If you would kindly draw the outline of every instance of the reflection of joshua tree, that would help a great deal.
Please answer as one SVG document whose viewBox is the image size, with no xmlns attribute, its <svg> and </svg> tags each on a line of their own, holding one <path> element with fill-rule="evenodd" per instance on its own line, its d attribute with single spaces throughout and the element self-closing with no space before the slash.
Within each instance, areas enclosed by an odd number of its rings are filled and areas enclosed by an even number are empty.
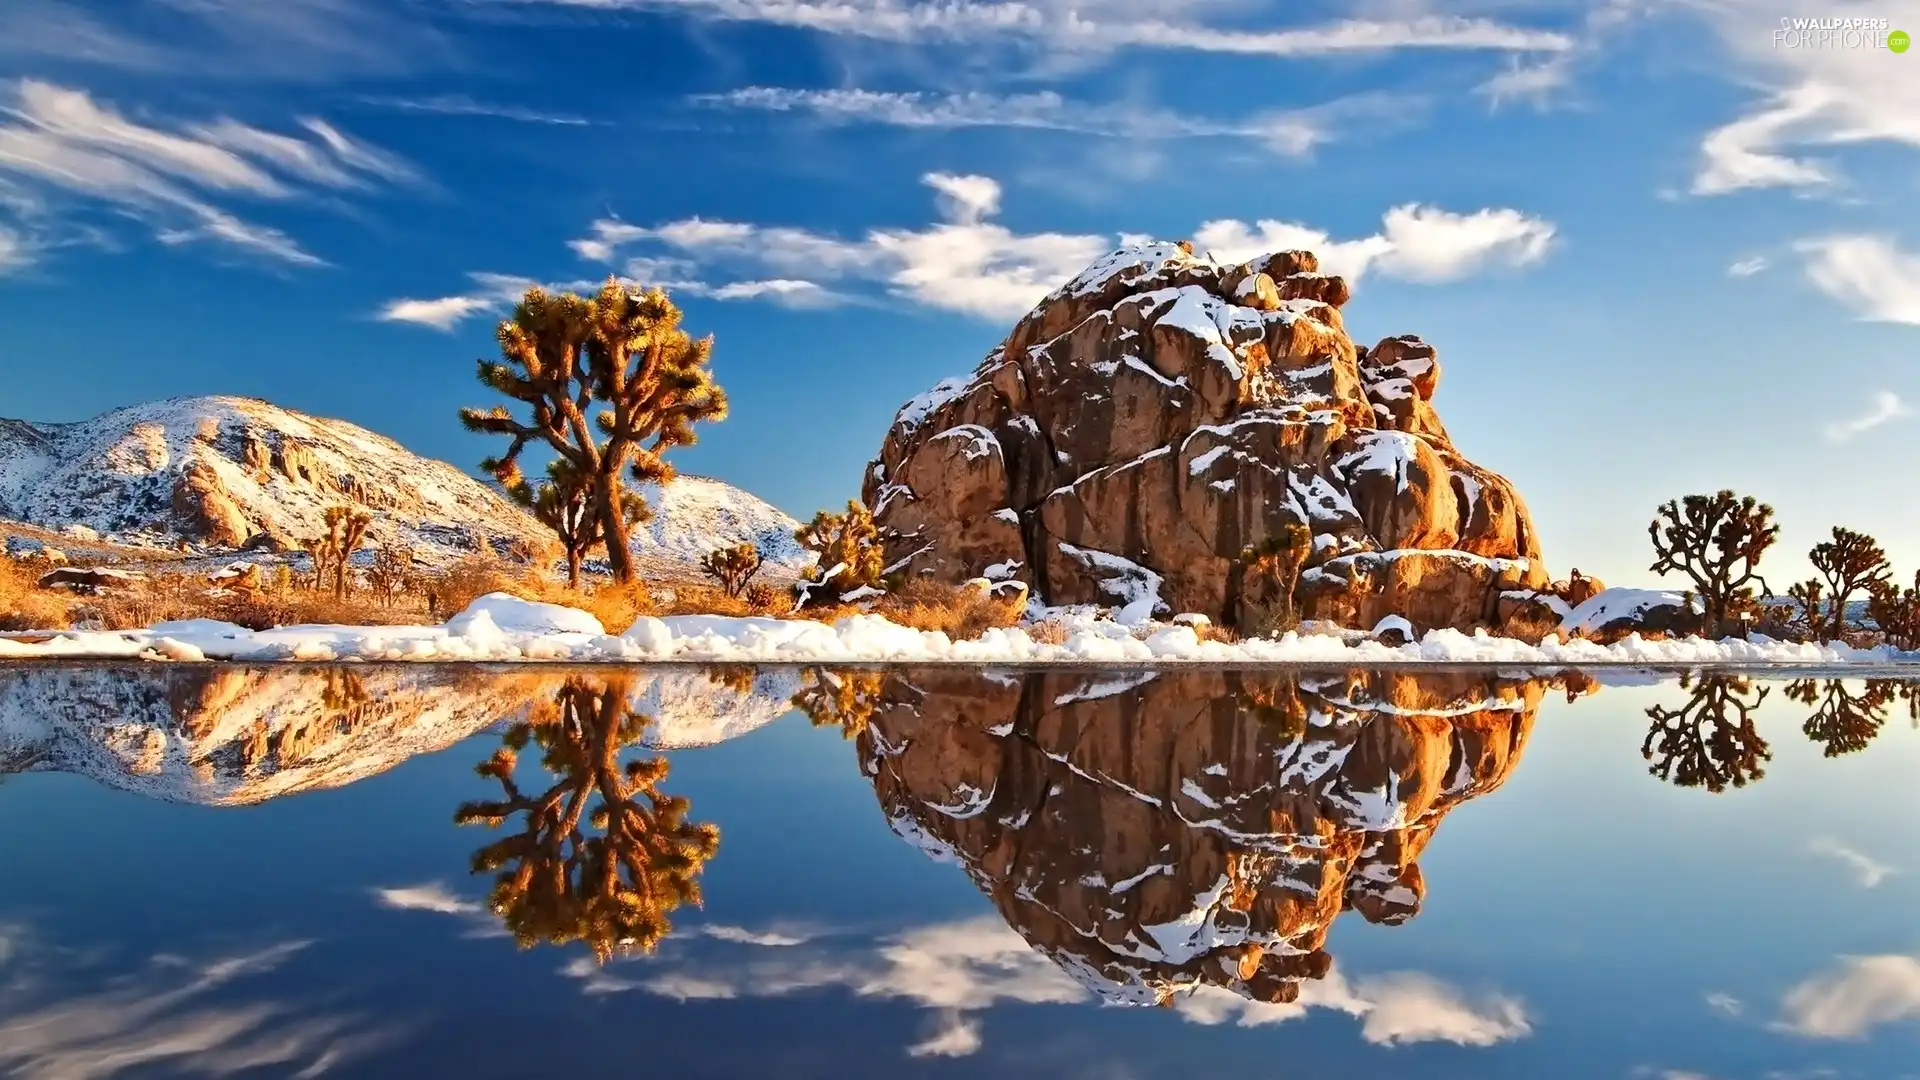
<svg viewBox="0 0 1920 1080">
<path fill-rule="evenodd" d="M 1300 692 L 1297 678 L 1281 675 L 1268 680 L 1251 677 L 1241 683 L 1236 696 L 1241 708 L 1263 725 L 1271 725 L 1283 736 L 1296 738 L 1306 733 L 1308 707 Z"/>
<path fill-rule="evenodd" d="M 1842 679 L 1819 680 L 1803 679 L 1789 683 L 1785 692 L 1788 698 L 1816 708 L 1801 729 L 1813 741 L 1823 744 L 1825 756 L 1836 757 L 1864 749 L 1878 733 L 1884 722 L 1887 709 L 1897 695 L 1893 680 L 1867 680 L 1860 694 L 1853 694 Z"/>
<path fill-rule="evenodd" d="M 1688 703 L 1676 711 L 1657 705 L 1645 710 L 1653 722 L 1643 743 L 1643 757 L 1652 762 L 1648 772 L 1682 787 L 1704 786 L 1714 794 L 1764 778 L 1763 762 L 1771 759 L 1770 747 L 1756 730 L 1752 716 L 1769 692 L 1768 687 L 1755 688 L 1747 678 L 1707 673 L 1694 685 L 1691 676 L 1681 678 L 1681 687 L 1692 691 Z"/>
<path fill-rule="evenodd" d="M 817 668 L 807 670 L 803 688 L 792 697 L 791 705 L 805 713 L 815 727 L 838 727 L 846 738 L 854 738 L 866 729 L 869 720 L 882 701 L 886 673 L 871 669 L 848 669 L 832 670 Z"/>
<path fill-rule="evenodd" d="M 657 757 L 620 762 L 620 750 L 641 740 L 652 719 L 629 708 L 632 676 L 573 676 L 559 689 L 553 714 L 513 725 L 503 734 L 503 747 L 476 770 L 502 784 L 503 799 L 466 803 L 456 813 L 456 823 L 500 827 L 517 815 L 525 815 L 521 831 L 498 839 L 474 853 L 473 871 L 497 873 L 489 904 L 523 947 L 584 941 L 602 963 L 616 953 L 651 951 L 670 930 L 669 913 L 684 903 L 700 904 L 699 873 L 718 847 L 718 829 L 710 824 L 687 822 L 688 801 L 655 790 L 669 771 L 667 760 Z M 514 778 L 519 753 L 531 743 L 539 746 L 550 785 L 538 792 L 523 791 Z"/>
</svg>

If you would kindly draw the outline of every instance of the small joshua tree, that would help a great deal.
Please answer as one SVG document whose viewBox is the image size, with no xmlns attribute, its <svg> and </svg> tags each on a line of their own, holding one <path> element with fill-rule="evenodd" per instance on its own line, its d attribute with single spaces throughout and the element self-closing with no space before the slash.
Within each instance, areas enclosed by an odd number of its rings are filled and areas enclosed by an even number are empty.
<svg viewBox="0 0 1920 1080">
<path fill-rule="evenodd" d="M 1868 600 L 1868 614 L 1884 635 L 1886 643 L 1898 649 L 1909 650 L 1920 648 L 1920 572 L 1916 572 L 1913 586 L 1902 589 L 1887 579 L 1869 587 Z"/>
<path fill-rule="evenodd" d="M 547 466 L 548 477 L 535 485 L 517 477 L 506 484 L 509 494 L 555 534 L 567 560 L 569 587 L 579 589 L 583 561 L 594 549 L 604 543 L 606 533 L 603 520 L 596 510 L 591 483 L 574 464 L 565 459 L 556 459 Z M 622 489 L 619 493 L 622 520 L 628 528 L 650 519 L 651 510 L 639 495 Z"/>
<path fill-rule="evenodd" d="M 1312 534 L 1309 528 L 1297 522 L 1288 522 L 1259 542 L 1243 550 L 1241 558 L 1250 581 L 1261 583 L 1268 595 L 1262 608 L 1271 614 L 1260 620 L 1272 626 L 1256 628 L 1248 625 L 1242 629 L 1277 630 L 1296 626 L 1295 594 L 1301 572 L 1312 550 Z"/>
<path fill-rule="evenodd" d="M 344 597 L 347 585 L 347 574 L 351 555 L 359 549 L 372 520 L 370 512 L 345 506 L 333 506 L 324 512 L 325 532 L 302 545 L 313 561 L 314 588 L 319 589 L 330 580 L 333 594 L 337 598 Z"/>
<path fill-rule="evenodd" d="M 1743 637 L 1746 629 L 1733 616 L 1752 604 L 1755 583 L 1765 592 L 1767 584 L 1756 569 L 1760 559 L 1778 538 L 1778 526 L 1772 522 L 1773 509 L 1750 496 L 1740 497 L 1728 489 L 1711 496 L 1693 495 L 1661 505 L 1648 531 L 1657 555 L 1650 569 L 1655 573 L 1680 572 L 1693 582 L 1687 595 L 1701 604 L 1706 633 L 1718 638 L 1737 626 Z"/>
<path fill-rule="evenodd" d="M 702 559 L 701 566 L 708 575 L 716 579 L 729 597 L 738 597 L 743 594 L 752 578 L 761 568 L 762 560 L 757 548 L 749 541 L 734 546 L 711 551 Z"/>
<path fill-rule="evenodd" d="M 1870 595 L 1875 587 L 1889 581 L 1892 570 L 1885 552 L 1873 537 L 1837 526 L 1832 529 L 1832 539 L 1818 544 L 1809 552 L 1809 560 L 1824 579 L 1831 604 L 1831 617 L 1827 634 L 1819 635 L 1823 641 L 1841 638 L 1846 628 L 1846 608 L 1855 593 L 1863 590 Z"/>
<path fill-rule="evenodd" d="M 795 532 L 796 541 L 817 555 L 816 579 L 802 582 L 803 603 L 831 602 L 862 588 L 879 589 L 885 572 L 883 551 L 871 512 L 859 502 L 849 500 L 845 514 L 818 511 L 812 521 Z"/>
<path fill-rule="evenodd" d="M 412 552 L 403 545 L 394 543 L 380 546 L 376 549 L 373 562 L 367 574 L 368 582 L 384 605 L 391 607 L 411 581 L 414 563 Z"/>
<path fill-rule="evenodd" d="M 1789 587 L 1788 595 L 1799 609 L 1799 620 L 1814 640 L 1825 640 L 1824 631 L 1826 624 L 1823 607 L 1824 585 L 1819 579 L 1809 579 Z"/>
</svg>

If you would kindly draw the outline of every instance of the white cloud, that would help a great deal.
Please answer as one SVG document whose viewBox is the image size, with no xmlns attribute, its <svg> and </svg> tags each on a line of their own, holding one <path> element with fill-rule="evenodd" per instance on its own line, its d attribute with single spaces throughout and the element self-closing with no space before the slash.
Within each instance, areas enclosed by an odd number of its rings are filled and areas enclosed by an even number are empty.
<svg viewBox="0 0 1920 1080">
<path fill-rule="evenodd" d="M 428 882 L 420 885 L 390 888 L 377 888 L 373 891 L 378 902 L 383 906 L 400 910 L 424 911 L 452 915 L 478 914 L 485 910 L 480 904 L 456 897 L 439 882 Z"/>
<path fill-rule="evenodd" d="M 943 1015 L 941 1026 L 927 1038 L 908 1047 L 907 1052 L 910 1057 L 963 1057 L 977 1053 L 983 1044 L 980 1023 L 963 1013 L 949 1012 Z"/>
<path fill-rule="evenodd" d="M 1809 850 L 1815 854 L 1834 858 L 1849 868 L 1854 874 L 1859 887 L 1866 889 L 1875 888 L 1895 872 L 1895 868 L 1827 837 L 1819 837 L 1812 841 Z M 1883 392 L 1877 396 L 1875 409 L 1867 415 L 1839 426 L 1843 434 L 1836 436 L 1829 430 L 1830 437 L 1844 439 L 1908 413 L 1895 394 Z"/>
<path fill-rule="evenodd" d="M 1839 235 L 1803 241 L 1795 247 L 1805 260 L 1807 277 L 1818 289 L 1856 311 L 1867 320 L 1920 325 L 1920 257 L 1904 252 L 1889 237 L 1869 235 Z"/>
<path fill-rule="evenodd" d="M 1452 985 L 1424 974 L 1411 972 L 1392 973 L 1348 983 L 1336 970 L 1325 978 L 1304 983 L 1297 1002 L 1278 1004 L 1250 1001 L 1219 987 L 1203 986 L 1174 1004 L 1184 1019 L 1209 1026 L 1231 1021 L 1246 1028 L 1298 1019 L 1316 1007 L 1341 1012 L 1360 1019 L 1362 1039 L 1378 1046 L 1442 1041 L 1464 1046 L 1487 1046 L 1528 1036 L 1532 1029 L 1522 1003 L 1499 994 L 1473 999 Z"/>
<path fill-rule="evenodd" d="M 1407 117 L 1424 105 L 1420 99 L 1367 94 L 1304 109 L 1271 112 L 1241 120 L 1222 121 L 1190 116 L 1163 108 L 1125 104 L 1093 104 L 1072 101 L 1050 91 L 1005 95 L 978 92 L 947 94 L 888 92 L 859 89 L 805 90 L 768 87 L 749 87 L 721 94 L 699 96 L 694 101 L 716 107 L 786 113 L 805 113 L 831 122 L 880 124 L 900 127 L 942 129 L 985 127 L 1046 130 L 1146 140 L 1217 137 L 1253 140 L 1284 156 L 1299 157 L 1338 137 L 1343 123 L 1364 123 L 1369 130 Z"/>
<path fill-rule="evenodd" d="M 1738 260 L 1729 265 L 1727 272 L 1731 277 L 1742 278 L 1753 276 L 1762 272 L 1768 268 L 1770 261 L 1766 256 L 1756 255 L 1747 258 Z"/>
<path fill-rule="evenodd" d="M 937 3 L 904 3 L 899 0 L 502 0 L 507 2 L 666 11 L 726 21 L 758 22 L 900 43 L 981 43 L 1003 41 L 1065 52 L 1102 52 L 1126 48 L 1283 57 L 1362 55 L 1412 49 L 1550 52 L 1571 48 L 1574 42 L 1564 33 L 1520 27 L 1481 18 L 1429 15 L 1400 19 L 1351 19 L 1325 24 L 1273 30 L 1225 29 L 1155 17 L 1152 6 L 1118 6 L 1114 20 L 1094 16 L 1082 8 L 1011 0 L 947 0 Z"/>
<path fill-rule="evenodd" d="M 1841 175 L 1834 163 L 1809 156 L 1816 150 L 1879 142 L 1920 148 L 1920 82 L 1911 77 L 1911 65 L 1885 51 L 1824 47 L 1780 47 L 1772 40 L 1780 11 L 1752 1 L 1700 5 L 1731 54 L 1737 71 L 1759 87 L 1762 95 L 1745 114 L 1707 134 L 1693 188 L 1697 194 L 1714 195 L 1749 189 L 1780 187 L 1814 189 L 1836 184 Z M 1874 17 L 1887 19 L 1896 27 L 1920 23 L 1920 0 L 1834 0 L 1818 12 L 1824 18 Z"/>
<path fill-rule="evenodd" d="M 1714 1011 L 1730 1017 L 1736 1017 L 1742 1014 L 1743 1006 L 1739 999 L 1730 994 L 1723 992 L 1710 992 L 1705 997 L 1705 1001 L 1708 1007 Z"/>
<path fill-rule="evenodd" d="M 1221 260 L 1240 261 L 1275 250 L 1308 249 L 1318 254 L 1324 272 L 1340 274 L 1355 282 L 1376 266 L 1385 275 L 1426 283 L 1438 283 L 1457 279 L 1490 266 L 1522 267 L 1542 260 L 1551 248 L 1557 231 L 1552 224 L 1511 209 L 1483 209 L 1467 215 L 1409 203 L 1387 211 L 1378 234 L 1354 240 L 1334 240 L 1325 232 L 1302 224 L 1263 220 L 1252 226 L 1233 219 L 1205 222 L 1194 236 L 1197 244 Z"/>
<path fill-rule="evenodd" d="M 386 1037 L 352 1016 L 307 1014 L 286 1004 L 235 996 L 231 984 L 276 968 L 307 944 L 295 942 L 200 965 L 175 957 L 156 957 L 153 966 L 129 976 L 100 980 L 101 989 L 62 995 L 37 979 L 33 956 L 23 977 L 0 988 L 0 1073 L 28 1080 L 97 1080 L 153 1072 L 223 1076 L 258 1070 L 311 1077 L 378 1046 Z M 62 986 L 73 973 L 62 972 Z"/>
<path fill-rule="evenodd" d="M 1110 248 L 1107 237 L 1050 233 L 1018 234 L 989 219 L 999 211 L 1000 184 L 985 176 L 930 173 L 922 181 L 935 190 L 943 221 L 921 229 L 875 229 L 855 241 L 799 229 L 692 218 L 645 229 L 618 222 L 597 222 L 589 237 L 571 243 L 575 251 L 617 258 L 623 245 L 641 242 L 661 243 L 698 264 L 735 263 L 778 276 L 770 280 L 788 282 L 777 289 L 764 279 L 758 287 L 734 286 L 731 296 L 813 301 L 814 294 L 793 284 L 850 278 L 883 284 L 893 293 L 932 307 L 999 320 L 1023 315 L 1036 301 Z M 729 288 L 699 287 L 711 296 Z"/>
<path fill-rule="evenodd" d="M 19 270 L 31 264 L 36 257 L 30 242 L 17 231 L 0 225 L 0 276 Z"/>
<path fill-rule="evenodd" d="M 83 91 L 25 78 L 0 91 L 12 104 L 0 109 L 0 178 L 16 183 L 31 196 L 58 196 L 102 206 L 152 222 L 158 238 L 167 243 L 210 241 L 293 264 L 314 265 L 322 261 L 279 230 L 244 220 L 215 201 L 226 198 L 285 200 L 311 193 L 309 189 L 363 189 L 378 181 L 400 183 L 415 179 L 413 169 L 397 157 L 358 141 L 317 119 L 301 120 L 306 137 L 274 133 L 227 119 L 170 129 L 133 121 Z"/>
<path fill-rule="evenodd" d="M 474 288 L 470 292 L 430 299 L 398 299 L 388 302 L 374 316 L 381 321 L 411 323 L 447 332 L 468 318 L 502 311 L 509 308 L 529 289 L 539 284 L 531 279 L 488 273 L 475 273 L 468 275 Z"/>
<path fill-rule="evenodd" d="M 1920 1019 L 1920 959 L 1907 955 L 1887 954 L 1843 958 L 1835 969 L 1794 986 L 1784 998 L 1781 1018 L 1776 1027 L 1810 1038 L 1857 1039 L 1878 1026 L 1904 1020 Z"/>
<path fill-rule="evenodd" d="M 793 929 L 756 931 L 742 927 L 719 924 L 707 924 L 699 927 L 700 932 L 715 939 L 732 943 L 774 948 L 794 947 L 805 944 L 814 938 L 812 933 Z"/>
<path fill-rule="evenodd" d="M 465 94 L 446 94 L 420 98 L 385 98 L 373 97 L 362 99 L 369 105 L 405 112 L 461 117 L 493 118 L 540 125 L 559 126 L 589 126 L 594 122 L 575 114 L 546 112 L 521 106 L 507 105 L 478 101 Z"/>
</svg>

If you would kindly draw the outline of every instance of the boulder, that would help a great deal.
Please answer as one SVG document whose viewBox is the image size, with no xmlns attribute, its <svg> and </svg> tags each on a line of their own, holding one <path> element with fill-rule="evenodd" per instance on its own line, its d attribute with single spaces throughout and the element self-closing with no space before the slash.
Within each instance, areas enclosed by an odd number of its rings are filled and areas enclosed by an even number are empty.
<svg viewBox="0 0 1920 1080">
<path fill-rule="evenodd" d="M 992 679 L 947 670 L 889 674 L 878 705 L 855 740 L 860 763 L 893 830 L 935 859 L 957 861 L 1020 937 L 1102 998 L 1121 1004 L 1170 1005 L 1181 993 L 1212 985 L 1261 1003 L 1291 1002 L 1332 967 L 1327 934 L 1343 911 L 1386 926 L 1404 923 L 1418 914 L 1428 888 L 1417 862 L 1445 815 L 1502 784 L 1519 762 L 1538 704 L 1550 687 L 1583 693 L 1585 684 L 1461 672 L 1374 671 L 1337 673 L 1195 671 L 1116 680 L 1096 673 L 1042 672 Z"/>
<path fill-rule="evenodd" d="M 890 568 L 954 585 L 979 576 L 1023 579 L 1046 604 L 1099 604 L 1164 615 L 1190 611 L 1244 629 L 1250 617 L 1245 550 L 1291 525 L 1306 525 L 1314 540 L 1298 613 L 1367 631 L 1391 614 L 1406 618 L 1413 632 L 1498 626 L 1503 591 L 1545 588 L 1549 581 L 1527 507 L 1507 479 L 1469 460 L 1456 448 L 1431 403 L 1441 374 L 1435 349 L 1415 336 L 1395 336 L 1364 350 L 1348 338 L 1341 309 L 1351 291 L 1309 252 L 1283 252 L 1228 267 L 1195 255 L 1188 244 L 1148 243 L 1116 250 L 1041 301 L 969 377 L 948 380 L 902 407 L 865 477 L 863 496 L 882 531 Z"/>
</svg>

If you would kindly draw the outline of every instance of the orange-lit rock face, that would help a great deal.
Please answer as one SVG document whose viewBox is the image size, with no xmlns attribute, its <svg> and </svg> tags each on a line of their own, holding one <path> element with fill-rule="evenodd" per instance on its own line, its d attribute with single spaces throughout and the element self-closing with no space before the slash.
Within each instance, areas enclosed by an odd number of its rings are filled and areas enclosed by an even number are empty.
<svg viewBox="0 0 1920 1080">
<path fill-rule="evenodd" d="M 958 861 L 1024 939 L 1096 991 L 1120 1001 L 1149 1005 L 1206 982 L 1269 1003 L 1295 1000 L 1302 982 L 1327 973 L 1326 933 L 1340 912 L 1351 909 L 1372 923 L 1399 924 L 1418 913 L 1426 888 L 1416 861 L 1445 813 L 1499 786 L 1517 764 L 1545 683 L 1469 674 L 1252 674 L 1208 672 L 1163 675 L 1136 687 L 1146 675 L 1035 673 L 988 682 L 965 674 L 905 675 L 893 680 L 858 742 L 863 766 L 895 831 L 937 859 Z"/>
<path fill-rule="evenodd" d="M 1165 613 L 1192 612 L 1235 623 L 1246 591 L 1243 552 L 1292 523 L 1310 528 L 1315 548 L 1300 596 L 1304 615 L 1371 627 L 1388 614 L 1406 616 L 1417 630 L 1494 625 L 1502 591 L 1545 586 L 1547 576 L 1526 506 L 1508 480 L 1460 455 L 1431 404 L 1441 372 L 1433 348 L 1411 335 L 1359 349 L 1348 336 L 1341 310 L 1349 291 L 1341 279 L 1320 274 L 1312 254 L 1291 251 L 1239 266 L 1221 266 L 1170 243 L 1115 251 L 1040 303 L 968 379 L 952 380 L 903 407 L 866 477 L 864 496 L 887 537 L 889 565 L 951 583 L 983 576 L 1020 578 L 1047 602 L 1125 604 L 1155 577 Z M 1363 574 L 1349 564 L 1368 553 Z"/>
</svg>

